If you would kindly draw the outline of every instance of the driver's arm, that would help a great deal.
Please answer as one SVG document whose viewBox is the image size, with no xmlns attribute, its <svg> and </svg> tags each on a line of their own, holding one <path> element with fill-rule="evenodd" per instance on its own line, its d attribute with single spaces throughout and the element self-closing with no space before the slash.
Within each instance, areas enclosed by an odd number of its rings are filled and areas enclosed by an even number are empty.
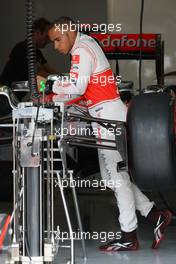
<svg viewBox="0 0 176 264">
<path fill-rule="evenodd" d="M 63 80 L 59 81 L 55 81 L 53 85 L 53 92 L 57 94 L 79 94 L 81 95 L 85 93 L 88 84 L 93 71 L 93 58 L 91 54 L 86 50 L 85 49 L 80 47 L 75 50 L 73 55 L 72 56 L 71 66 L 70 73 L 70 78 L 65 81 Z"/>
</svg>

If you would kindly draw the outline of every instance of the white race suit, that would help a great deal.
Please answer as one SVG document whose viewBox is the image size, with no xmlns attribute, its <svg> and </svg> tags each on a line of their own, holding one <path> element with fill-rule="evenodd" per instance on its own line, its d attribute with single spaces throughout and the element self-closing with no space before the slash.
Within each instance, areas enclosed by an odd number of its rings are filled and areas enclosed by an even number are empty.
<svg viewBox="0 0 176 264">
<path fill-rule="evenodd" d="M 86 35 L 78 33 L 74 44 L 70 52 L 72 56 L 70 75 L 70 80 L 60 81 L 55 81 L 53 87 L 53 92 L 57 94 L 77 94 L 84 95 L 90 116 L 112 120 L 125 121 L 126 119 L 127 108 L 120 98 L 116 84 L 116 82 L 108 61 L 101 48 L 94 39 Z M 120 214 L 119 219 L 121 230 L 125 232 L 131 232 L 137 228 L 137 224 L 136 209 L 140 211 L 141 215 L 147 216 L 154 204 L 130 181 L 129 173 L 125 172 L 117 172 L 117 164 L 122 158 L 117 150 L 98 149 L 101 177 L 114 192 L 119 210 Z M 114 135 L 110 133 L 105 133 L 105 129 L 96 123 L 92 123 L 93 129 L 97 129 L 99 132 L 98 138 L 114 139 Z M 109 185 L 109 180 L 111 184 Z"/>
</svg>

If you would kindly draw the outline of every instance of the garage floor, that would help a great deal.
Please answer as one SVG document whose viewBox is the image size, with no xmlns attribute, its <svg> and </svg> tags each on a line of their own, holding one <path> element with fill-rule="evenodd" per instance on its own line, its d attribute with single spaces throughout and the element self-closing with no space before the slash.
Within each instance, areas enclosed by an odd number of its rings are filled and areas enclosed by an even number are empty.
<svg viewBox="0 0 176 264">
<path fill-rule="evenodd" d="M 159 250 L 154 250 L 150 249 L 151 245 L 151 240 L 148 235 L 147 226 L 143 225 L 141 229 L 142 234 L 140 234 L 140 250 L 136 251 L 123 253 L 124 252 L 116 253 L 104 253 L 99 251 L 98 248 L 99 243 L 96 241 L 88 241 L 87 243 L 88 259 L 87 264 L 118 264 L 116 263 L 123 264 L 128 264 L 126 263 L 135 264 L 150 264 L 148 263 L 157 264 L 175 264 L 176 260 L 176 246 L 175 242 L 176 232 L 176 226 L 171 226 L 167 233 L 167 239 L 163 242 Z M 66 252 L 62 251 L 60 258 L 59 256 L 54 263 L 66 263 Z M 85 263 L 81 259 L 81 252 L 79 244 L 77 247 L 76 259 L 76 263 Z"/>
<path fill-rule="evenodd" d="M 170 226 L 168 227 L 165 239 L 158 250 L 152 250 L 151 247 L 153 235 L 153 227 L 143 218 L 139 217 L 139 235 L 140 247 L 139 251 L 114 253 L 104 253 L 99 251 L 98 248 L 100 244 L 100 240 L 86 240 L 88 258 L 87 262 L 83 262 L 82 255 L 81 245 L 80 241 L 76 241 L 76 264 L 108 264 L 125 264 L 129 263 L 142 264 L 175 264 L 176 260 L 176 218 L 174 217 Z M 117 221 L 117 216 L 118 218 L 116 207 L 115 200 L 111 192 L 109 192 L 104 195 L 99 195 L 91 194 L 78 194 L 81 214 L 83 221 L 84 231 L 95 232 L 93 231 L 100 232 L 104 231 L 107 232 L 116 232 L 120 230 Z M 55 197 L 58 202 L 55 209 L 56 221 L 58 220 L 60 227 L 65 229 L 65 220 L 59 197 Z M 69 250 L 61 248 L 57 257 L 55 260 L 54 264 L 66 264 L 69 259 Z M 1 251 L 0 258 L 0 264 L 6 264 L 6 253 Z M 0 204 L 1 211 L 11 207 L 7 204 L 6 204 Z M 76 227 L 76 223 L 73 210 L 72 212 L 71 210 L 73 223 Z M 72 211 L 73 209 L 71 201 L 69 206 Z"/>
<path fill-rule="evenodd" d="M 88 259 L 85 263 L 81 257 L 82 253 L 79 240 L 76 243 L 76 264 L 100 264 L 98 263 L 105 264 L 128 264 L 126 263 L 135 264 L 150 264 L 148 263 L 157 264 L 175 264 L 176 260 L 176 242 L 175 244 L 176 236 L 176 225 L 172 225 L 168 228 L 167 237 L 163 242 L 158 250 L 154 250 L 150 249 L 151 245 L 151 235 L 149 231 L 151 231 L 145 223 L 140 226 L 140 250 L 131 252 L 109 253 L 103 253 L 98 250 L 99 241 L 87 241 L 86 243 L 87 247 Z M 66 249 L 61 249 L 59 254 L 54 263 L 55 264 L 66 264 L 69 258 L 69 251 Z M 0 264 L 5 264 L 6 256 L 5 254 L 1 254 L 0 259 Z"/>
</svg>

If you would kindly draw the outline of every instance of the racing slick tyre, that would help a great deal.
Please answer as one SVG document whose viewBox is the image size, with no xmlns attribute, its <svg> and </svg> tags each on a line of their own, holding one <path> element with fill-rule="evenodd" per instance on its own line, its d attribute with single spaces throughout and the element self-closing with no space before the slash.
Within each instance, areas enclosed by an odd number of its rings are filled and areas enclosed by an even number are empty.
<svg viewBox="0 0 176 264">
<path fill-rule="evenodd" d="M 129 166 L 132 178 L 137 185 L 144 191 L 160 191 L 172 189 L 176 187 L 176 161 L 175 144 L 174 121 L 174 107 L 175 103 L 171 96 L 166 93 L 146 93 L 134 97 L 129 107 L 127 117 L 128 152 L 129 156 Z"/>
</svg>

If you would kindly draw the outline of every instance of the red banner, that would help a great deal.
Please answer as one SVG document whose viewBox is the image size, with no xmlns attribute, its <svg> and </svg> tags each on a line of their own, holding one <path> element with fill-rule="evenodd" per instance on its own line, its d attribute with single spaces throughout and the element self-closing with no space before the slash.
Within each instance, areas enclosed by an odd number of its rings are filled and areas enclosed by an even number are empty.
<svg viewBox="0 0 176 264">
<path fill-rule="evenodd" d="M 90 36 L 97 40 L 105 53 L 110 52 L 138 52 L 140 49 L 140 39 L 139 34 L 109 34 L 91 33 Z M 142 51 L 147 52 L 155 52 L 157 47 L 157 41 L 160 37 L 160 34 L 143 34 L 142 37 Z"/>
</svg>

